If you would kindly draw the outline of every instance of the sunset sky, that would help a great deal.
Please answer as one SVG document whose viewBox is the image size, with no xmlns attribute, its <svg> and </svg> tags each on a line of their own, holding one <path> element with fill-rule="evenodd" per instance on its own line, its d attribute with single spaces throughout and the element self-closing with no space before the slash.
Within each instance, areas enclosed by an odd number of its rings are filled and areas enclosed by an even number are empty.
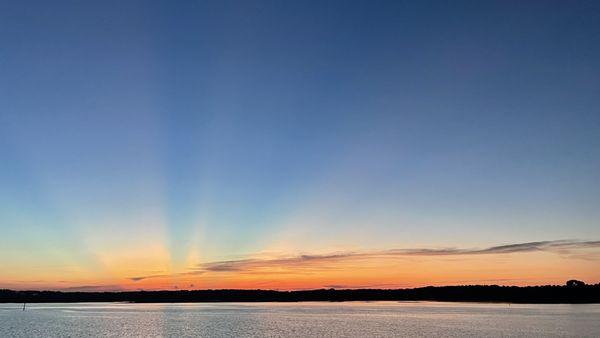
<svg viewBox="0 0 600 338">
<path fill-rule="evenodd" d="M 0 288 L 75 290 L 238 288 L 290 289 L 375 287 L 382 288 L 466 284 L 561 284 L 571 278 L 600 283 L 600 1 L 0 1 Z"/>
</svg>

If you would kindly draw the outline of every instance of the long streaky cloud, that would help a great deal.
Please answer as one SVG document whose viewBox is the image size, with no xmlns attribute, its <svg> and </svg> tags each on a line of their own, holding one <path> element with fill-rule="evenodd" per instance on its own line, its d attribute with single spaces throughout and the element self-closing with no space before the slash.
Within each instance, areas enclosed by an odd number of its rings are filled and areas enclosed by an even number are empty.
<svg viewBox="0 0 600 338">
<path fill-rule="evenodd" d="M 459 249 L 455 248 L 441 249 L 396 249 L 388 250 L 387 253 L 391 255 L 405 255 L 426 256 L 449 255 L 468 255 L 491 254 L 499 254 L 518 253 L 538 251 L 550 251 L 557 252 L 560 250 L 573 250 L 600 247 L 600 241 L 587 241 L 565 240 L 556 240 L 552 241 L 546 241 L 530 242 L 495 246 L 482 249 Z"/>
<path fill-rule="evenodd" d="M 591 249 L 600 249 L 600 241 L 559 240 L 509 244 L 489 247 L 481 249 L 447 248 L 429 248 L 393 249 L 377 251 L 347 252 L 324 254 L 304 254 L 296 256 L 289 256 L 274 258 L 252 258 L 201 263 L 189 271 L 170 275 L 154 275 L 131 277 L 130 280 L 138 282 L 145 279 L 189 275 L 195 275 L 212 272 L 243 272 L 247 273 L 267 268 L 279 268 L 292 267 L 297 270 L 308 269 L 312 271 L 321 271 L 335 269 L 335 267 L 324 265 L 326 263 L 383 258 L 395 258 L 415 256 L 458 256 L 504 254 L 535 252 L 550 252 L 563 255 L 570 255 L 575 258 L 581 258 L 587 256 L 580 250 Z M 320 267 L 308 263 L 324 263 Z"/>
<path fill-rule="evenodd" d="M 101 291 L 118 291 L 122 290 L 122 287 L 118 285 L 81 285 L 79 286 L 75 286 L 63 288 L 60 290 L 71 292 L 79 292 Z"/>
</svg>

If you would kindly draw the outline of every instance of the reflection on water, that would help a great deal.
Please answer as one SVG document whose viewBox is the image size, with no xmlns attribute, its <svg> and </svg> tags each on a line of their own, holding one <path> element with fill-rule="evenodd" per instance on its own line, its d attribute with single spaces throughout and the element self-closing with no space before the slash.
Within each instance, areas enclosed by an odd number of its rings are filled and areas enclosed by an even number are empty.
<svg viewBox="0 0 600 338">
<path fill-rule="evenodd" d="M 551 337 L 600 337 L 600 304 L 582 305 L 522 305 L 466 303 L 408 302 L 352 302 L 340 303 L 313 302 L 309 303 L 232 303 L 146 304 L 109 303 L 47 304 L 28 304 L 26 311 L 22 311 L 22 304 L 0 304 L 0 337 L 79 337 L 102 336 L 125 337 L 231 337 L 379 337 L 402 336 L 442 337 L 486 336 Z"/>
</svg>

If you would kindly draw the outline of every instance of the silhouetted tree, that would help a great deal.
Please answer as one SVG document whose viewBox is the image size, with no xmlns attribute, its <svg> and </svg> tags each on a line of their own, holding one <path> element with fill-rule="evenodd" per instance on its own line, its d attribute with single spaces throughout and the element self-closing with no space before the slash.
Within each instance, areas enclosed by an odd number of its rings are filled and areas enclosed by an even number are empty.
<svg viewBox="0 0 600 338">
<path fill-rule="evenodd" d="M 585 282 L 577 280 L 569 280 L 566 282 L 566 286 L 569 287 L 578 287 L 587 285 L 585 283 Z"/>
</svg>

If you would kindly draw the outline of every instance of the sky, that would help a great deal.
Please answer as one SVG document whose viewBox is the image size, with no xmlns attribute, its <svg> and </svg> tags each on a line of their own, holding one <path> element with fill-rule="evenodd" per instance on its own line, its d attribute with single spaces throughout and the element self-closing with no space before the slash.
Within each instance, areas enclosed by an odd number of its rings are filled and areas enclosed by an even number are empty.
<svg viewBox="0 0 600 338">
<path fill-rule="evenodd" d="M 67 1 L 0 1 L 0 289 L 107 290 L 229 288 L 299 289 L 477 284 L 525 285 L 560 284 L 573 277 L 591 283 L 600 282 L 600 17 L 598 1 Z"/>
</svg>

